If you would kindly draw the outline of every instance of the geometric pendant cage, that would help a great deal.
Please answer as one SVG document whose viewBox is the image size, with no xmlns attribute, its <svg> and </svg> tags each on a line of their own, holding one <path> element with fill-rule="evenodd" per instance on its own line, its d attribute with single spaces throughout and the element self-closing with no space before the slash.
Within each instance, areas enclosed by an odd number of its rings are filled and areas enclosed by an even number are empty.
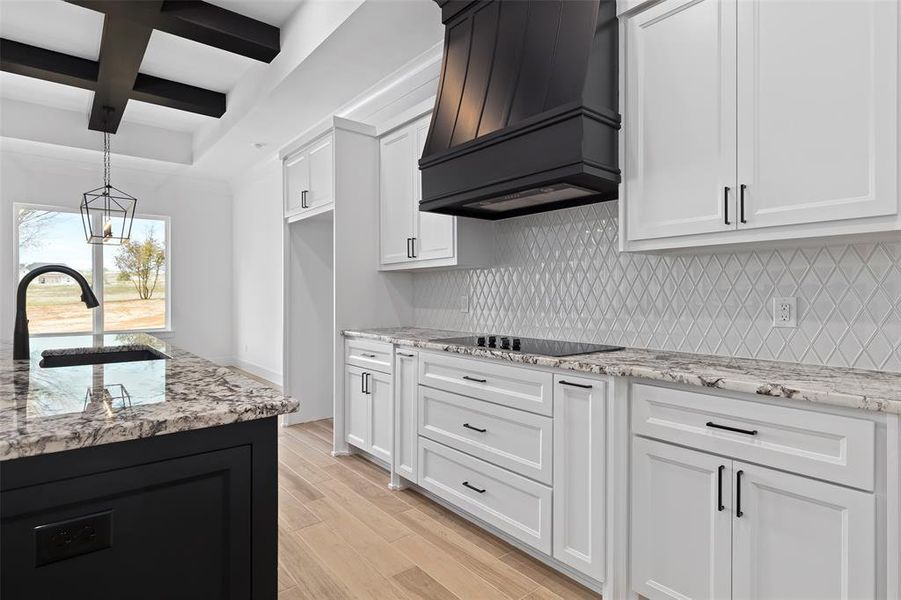
<svg viewBox="0 0 901 600">
<path fill-rule="evenodd" d="M 137 200 L 136 198 L 110 185 L 110 156 L 109 133 L 104 131 L 104 185 L 84 193 L 80 208 L 86 239 L 89 244 L 110 244 L 117 245 L 130 238 L 131 231 Z"/>
</svg>

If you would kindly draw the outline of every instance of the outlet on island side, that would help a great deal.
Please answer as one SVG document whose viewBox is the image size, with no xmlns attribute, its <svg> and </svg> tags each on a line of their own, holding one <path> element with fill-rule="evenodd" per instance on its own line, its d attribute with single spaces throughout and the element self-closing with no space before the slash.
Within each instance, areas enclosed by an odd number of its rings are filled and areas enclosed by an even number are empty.
<svg viewBox="0 0 901 600">
<path fill-rule="evenodd" d="M 773 327 L 792 328 L 797 327 L 797 297 L 775 297 L 773 300 Z"/>
</svg>

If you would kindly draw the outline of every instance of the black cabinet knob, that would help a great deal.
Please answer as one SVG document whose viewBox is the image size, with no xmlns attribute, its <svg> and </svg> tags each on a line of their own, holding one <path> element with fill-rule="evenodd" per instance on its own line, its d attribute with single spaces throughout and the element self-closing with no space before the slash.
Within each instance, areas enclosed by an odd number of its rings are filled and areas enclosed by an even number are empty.
<svg viewBox="0 0 901 600">
<path fill-rule="evenodd" d="M 484 347 L 486 344 L 486 338 L 483 336 L 479 336 L 477 339 L 477 346 Z"/>
</svg>

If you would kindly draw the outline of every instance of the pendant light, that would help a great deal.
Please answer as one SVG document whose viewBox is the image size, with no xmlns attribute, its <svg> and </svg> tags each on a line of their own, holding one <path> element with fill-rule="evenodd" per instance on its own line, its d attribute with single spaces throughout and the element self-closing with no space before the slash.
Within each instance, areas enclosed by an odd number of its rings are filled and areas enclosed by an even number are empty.
<svg viewBox="0 0 901 600">
<path fill-rule="evenodd" d="M 137 199 L 111 185 L 110 180 L 110 133 L 104 130 L 103 137 L 104 178 L 103 186 L 84 193 L 80 208 L 87 242 L 91 244 L 106 244 L 117 245 L 129 239 L 131 231 Z M 114 109 L 110 107 L 103 107 L 107 115 Z"/>
</svg>

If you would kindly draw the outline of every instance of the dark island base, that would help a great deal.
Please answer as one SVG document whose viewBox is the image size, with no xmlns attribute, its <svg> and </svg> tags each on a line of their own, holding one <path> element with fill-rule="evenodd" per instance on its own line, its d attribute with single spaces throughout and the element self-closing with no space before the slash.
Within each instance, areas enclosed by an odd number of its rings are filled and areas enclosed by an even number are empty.
<svg viewBox="0 0 901 600">
<path fill-rule="evenodd" d="M 72 599 L 276 599 L 277 582 L 277 417 L 12 460 L 0 464 L 0 596 L 4 600 L 65 598 Z"/>
</svg>

